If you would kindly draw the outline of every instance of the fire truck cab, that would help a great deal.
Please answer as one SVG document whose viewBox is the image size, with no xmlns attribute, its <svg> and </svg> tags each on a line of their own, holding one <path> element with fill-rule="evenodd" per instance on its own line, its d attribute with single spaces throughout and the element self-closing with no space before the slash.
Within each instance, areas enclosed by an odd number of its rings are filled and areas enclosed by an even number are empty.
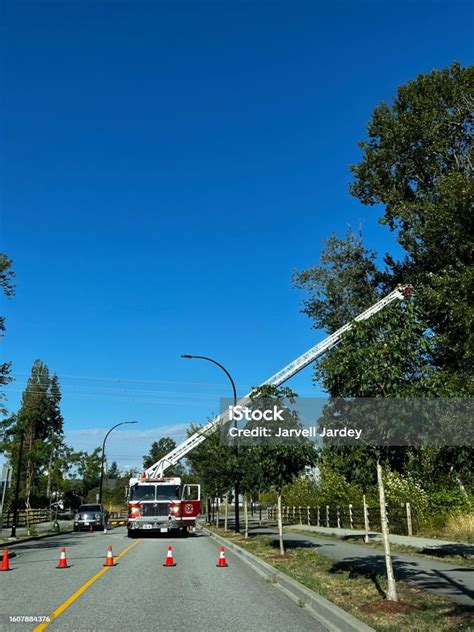
<svg viewBox="0 0 474 632">
<path fill-rule="evenodd" d="M 130 478 L 128 492 L 128 512 L 127 527 L 128 537 L 132 538 L 144 533 L 158 533 L 175 532 L 184 535 L 194 531 L 196 520 L 200 512 L 200 484 L 182 484 L 180 477 L 175 477 L 155 479 L 146 479 L 144 475 L 140 478 Z"/>
</svg>

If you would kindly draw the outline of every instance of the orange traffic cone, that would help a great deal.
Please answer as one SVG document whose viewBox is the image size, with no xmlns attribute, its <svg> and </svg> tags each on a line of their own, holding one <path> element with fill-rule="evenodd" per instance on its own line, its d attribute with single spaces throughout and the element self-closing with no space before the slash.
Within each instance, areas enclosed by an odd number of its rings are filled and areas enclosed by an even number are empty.
<svg viewBox="0 0 474 632">
<path fill-rule="evenodd" d="M 220 552 L 218 561 L 216 565 L 218 567 L 228 567 L 228 564 L 225 557 L 224 547 L 223 546 L 220 548 Z"/>
<path fill-rule="evenodd" d="M 3 553 L 2 562 L 0 567 L 0 571 L 7 571 L 11 570 L 9 564 L 9 553 L 8 549 L 5 549 Z"/>
<path fill-rule="evenodd" d="M 56 568 L 61 569 L 69 568 L 66 557 L 66 550 L 63 546 L 60 550 L 60 558 L 56 567 Z"/>
<path fill-rule="evenodd" d="M 169 545 L 167 554 L 164 565 L 162 566 L 169 567 L 173 567 L 177 565 L 174 561 L 173 556 L 172 547 L 173 546 Z"/>
<path fill-rule="evenodd" d="M 116 566 L 116 564 L 113 557 L 112 547 L 110 544 L 108 547 L 107 554 L 105 562 L 103 566 L 108 567 L 112 566 Z"/>
</svg>

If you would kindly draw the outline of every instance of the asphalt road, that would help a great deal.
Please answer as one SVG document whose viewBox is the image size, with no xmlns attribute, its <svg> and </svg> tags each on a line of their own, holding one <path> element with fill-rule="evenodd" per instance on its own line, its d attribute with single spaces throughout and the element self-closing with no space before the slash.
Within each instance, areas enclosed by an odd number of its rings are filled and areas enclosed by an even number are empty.
<svg viewBox="0 0 474 632">
<path fill-rule="evenodd" d="M 124 527 L 107 532 L 69 534 L 26 543 L 14 549 L 16 556 L 11 559 L 11 572 L 0 572 L 0 630 L 63 630 L 68 632 L 137 631 L 163 629 L 176 631 L 239 632 L 243 630 L 268 632 L 319 632 L 325 629 L 304 610 L 285 597 L 281 592 L 258 576 L 245 564 L 227 552 L 228 568 L 215 568 L 220 548 L 211 538 L 199 533 L 187 538 L 160 537 L 129 540 Z M 41 616 L 51 615 L 56 610 L 57 618 L 44 628 L 35 623 L 12 623 L 9 618 L 14 615 Z M 117 567 L 102 569 L 109 543 L 113 548 L 114 557 L 119 557 Z M 61 546 L 65 546 L 70 568 L 62 570 L 55 569 Z M 164 569 L 163 562 L 171 542 L 177 567 Z"/>
</svg>

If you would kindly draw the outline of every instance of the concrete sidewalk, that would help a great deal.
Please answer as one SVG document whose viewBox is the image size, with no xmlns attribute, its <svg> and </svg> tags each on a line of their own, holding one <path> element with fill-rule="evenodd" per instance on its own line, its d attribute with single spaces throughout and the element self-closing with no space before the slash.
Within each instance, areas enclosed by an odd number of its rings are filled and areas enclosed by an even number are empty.
<svg viewBox="0 0 474 632">
<path fill-rule="evenodd" d="M 39 523 L 31 526 L 35 535 L 42 535 L 46 533 L 51 530 L 51 523 L 52 522 L 48 521 L 43 523 Z M 11 534 L 11 527 L 3 527 L 0 536 L 0 541 L 7 541 Z M 17 527 L 16 534 L 18 538 L 23 538 L 28 536 L 28 531 L 26 527 Z M 61 530 L 70 526 L 72 530 L 73 520 L 58 520 Z"/>
<path fill-rule="evenodd" d="M 390 543 L 403 545 L 424 550 L 433 550 L 434 554 L 442 553 L 445 555 L 461 555 L 464 557 L 474 556 L 474 545 L 461 542 L 456 542 L 424 537 L 396 535 L 390 533 L 389 537 Z M 302 524 L 286 525 L 285 530 L 294 530 L 311 532 L 329 535 L 335 535 L 344 539 L 351 539 L 364 541 L 365 534 L 365 530 L 310 526 Z M 382 542 L 382 534 L 378 532 L 369 531 L 369 541 Z"/>
</svg>

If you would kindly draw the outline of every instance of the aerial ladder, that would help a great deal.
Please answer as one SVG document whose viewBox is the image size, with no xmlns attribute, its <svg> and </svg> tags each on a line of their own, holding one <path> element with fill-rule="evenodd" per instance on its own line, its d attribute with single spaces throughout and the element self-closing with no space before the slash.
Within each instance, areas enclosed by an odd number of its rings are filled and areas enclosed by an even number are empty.
<svg viewBox="0 0 474 632">
<path fill-rule="evenodd" d="M 412 289 L 411 285 L 399 285 L 397 288 L 356 317 L 352 322 L 348 323 L 311 348 L 264 382 L 262 386 L 266 385 L 279 386 L 294 376 L 324 353 L 339 343 L 346 332 L 350 331 L 353 326 L 353 322 L 359 322 L 370 318 L 396 300 L 403 300 L 408 297 Z M 208 435 L 215 431 L 229 419 L 229 411 L 227 410 L 211 420 L 198 431 L 186 439 L 174 449 L 150 467 L 144 473 L 144 478 L 150 480 L 162 478 L 166 469 L 175 465 L 190 452 L 204 441 Z M 253 391 L 239 400 L 239 404 L 245 403 L 251 395 Z"/>
</svg>

